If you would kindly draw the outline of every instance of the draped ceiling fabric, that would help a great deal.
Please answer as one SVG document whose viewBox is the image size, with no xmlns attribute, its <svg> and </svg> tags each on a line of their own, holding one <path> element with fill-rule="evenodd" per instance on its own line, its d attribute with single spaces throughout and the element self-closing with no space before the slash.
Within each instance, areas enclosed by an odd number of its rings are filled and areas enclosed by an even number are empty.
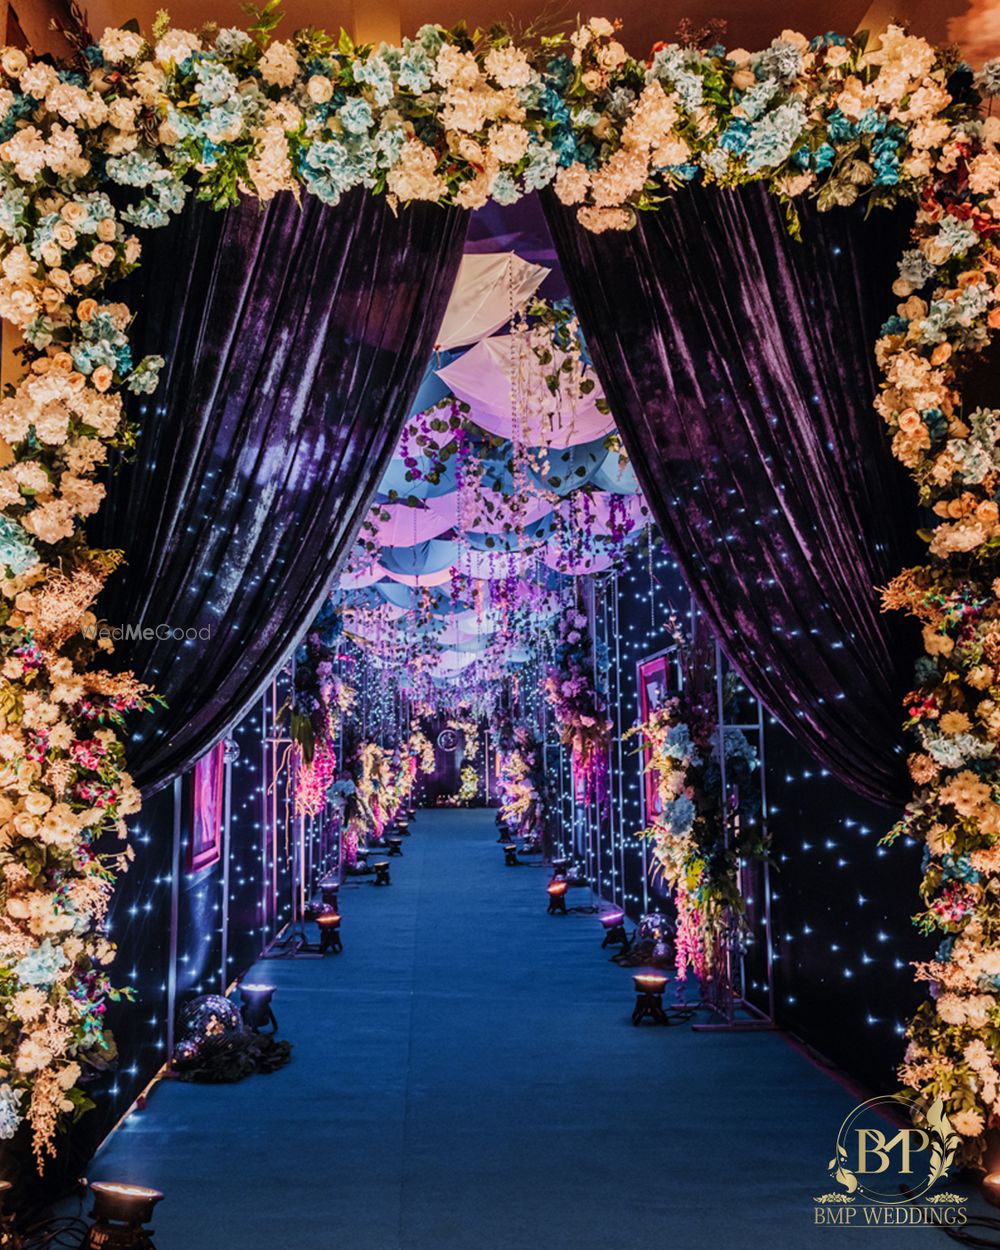
<svg viewBox="0 0 1000 1250">
<path fill-rule="evenodd" d="M 592 369 L 585 349 L 553 393 L 549 377 L 565 357 L 560 350 L 544 369 L 530 344 L 510 330 L 551 271 L 508 251 L 465 251 L 432 356 L 411 409 L 412 418 L 380 483 L 378 494 L 337 586 L 349 633 L 372 644 L 383 660 L 396 666 L 407 639 L 429 631 L 434 636 L 438 680 L 463 681 L 469 655 L 478 654 L 491 666 L 522 661 L 524 648 L 490 646 L 493 629 L 461 633 L 452 626 L 471 596 L 478 617 L 495 598 L 505 602 L 513 584 L 533 593 L 533 616 L 537 621 L 558 610 L 551 595 L 571 579 L 610 568 L 614 552 L 640 533 L 649 516 L 627 458 L 607 446 L 614 420 L 597 406 L 600 390 L 578 394 L 575 368 Z M 434 424 L 440 403 L 467 402 L 461 453 L 442 456 L 422 436 L 442 433 Z M 411 619 L 428 591 L 433 627 Z M 390 605 L 408 618 L 394 626 L 383 610 Z M 428 657 L 421 653 L 421 670 L 428 672 Z"/>
<path fill-rule="evenodd" d="M 890 290 L 908 227 L 901 213 L 801 210 L 803 242 L 790 238 L 779 202 L 758 185 L 735 191 L 692 187 L 672 196 L 628 233 L 588 234 L 552 196 L 546 196 L 547 213 L 588 346 L 650 509 L 724 648 L 767 708 L 829 769 L 858 792 L 881 802 L 899 802 L 904 793 L 899 705 L 907 647 L 897 645 L 897 626 L 880 614 L 876 592 L 904 563 L 916 505 L 891 457 L 872 401 L 877 389 L 873 345 L 895 302 Z"/>
<path fill-rule="evenodd" d="M 138 725 L 129 755 L 132 772 L 145 789 L 153 791 L 192 763 L 249 709 L 323 603 L 373 497 L 421 383 L 461 258 L 467 214 L 433 205 L 416 204 L 394 215 L 384 200 L 360 188 L 334 207 L 281 195 L 263 209 L 253 200 L 220 214 L 193 202 L 173 224 L 150 233 L 127 302 L 139 310 L 133 340 L 137 354 L 160 353 L 167 361 L 156 396 L 139 408 L 138 456 L 115 476 L 99 520 L 101 546 L 124 548 L 129 564 L 114 577 L 100 608 L 110 623 L 211 631 L 211 641 L 140 640 L 119 646 L 120 662 L 154 685 L 168 705 Z"/>
<path fill-rule="evenodd" d="M 437 340 L 438 349 L 450 349 L 473 344 L 495 333 L 511 319 L 513 309 L 521 307 L 528 298 L 533 295 L 550 272 L 544 267 L 528 263 L 512 252 L 464 254 Z"/>
</svg>

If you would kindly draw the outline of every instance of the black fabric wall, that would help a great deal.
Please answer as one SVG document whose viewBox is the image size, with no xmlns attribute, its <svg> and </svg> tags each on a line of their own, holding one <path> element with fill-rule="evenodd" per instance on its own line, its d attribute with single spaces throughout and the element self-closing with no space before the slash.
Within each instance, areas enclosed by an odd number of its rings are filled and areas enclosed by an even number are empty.
<svg viewBox="0 0 1000 1250">
<path fill-rule="evenodd" d="M 863 800 L 818 768 L 790 735 L 769 716 L 765 717 L 766 786 L 773 842 L 772 899 L 777 1021 L 813 1050 L 877 1092 L 895 1087 L 894 1070 L 904 1052 L 903 1024 L 923 994 L 913 983 L 911 961 L 930 957 L 931 945 L 919 935 L 909 919 L 919 908 L 920 849 L 902 841 L 887 849 L 877 844 L 896 818 L 894 813 Z M 691 599 L 668 552 L 644 547 L 633 552 L 625 569 L 598 594 L 595 613 L 601 638 L 607 640 L 611 702 L 617 734 L 638 718 L 637 663 L 669 645 L 664 623 L 671 609 L 686 617 Z M 629 913 L 638 916 L 642 897 L 641 853 L 633 832 L 641 827 L 639 758 L 625 744 L 620 781 L 611 794 L 625 838 L 624 895 Z M 751 1001 L 765 1006 L 765 962 L 759 898 L 751 911 L 757 919 L 747 966 Z M 621 904 L 623 881 L 602 873 L 603 893 Z M 614 623 L 617 610 L 618 648 L 604 620 Z M 605 828 L 601 845 L 609 846 L 610 836 Z"/>
<path fill-rule="evenodd" d="M 129 871 L 119 879 L 109 920 L 111 935 L 118 947 L 114 981 L 133 988 L 134 1001 L 109 1004 L 108 1018 L 119 1052 L 118 1060 L 90 1083 L 87 1091 L 97 1109 L 79 1121 L 66 1145 L 59 1172 L 63 1179 L 72 1179 L 100 1141 L 130 1107 L 167 1058 L 167 1001 L 170 958 L 172 849 L 175 814 L 175 786 L 168 786 L 147 800 L 129 830 L 136 854 Z M 177 1003 L 202 993 L 219 993 L 254 962 L 269 937 L 288 919 L 290 884 L 282 837 L 278 842 L 276 915 L 264 916 L 262 838 L 266 824 L 265 802 L 271 808 L 270 747 L 264 748 L 261 709 L 257 708 L 233 731 L 239 755 L 232 765 L 232 812 L 229 853 L 227 959 L 222 971 L 224 860 L 192 873 L 186 867 L 191 824 L 191 774 L 180 779 L 180 868 L 178 894 Z M 278 776 L 276 806 L 281 820 L 285 809 L 284 774 Z M 271 844 L 266 847 L 269 882 Z"/>
</svg>

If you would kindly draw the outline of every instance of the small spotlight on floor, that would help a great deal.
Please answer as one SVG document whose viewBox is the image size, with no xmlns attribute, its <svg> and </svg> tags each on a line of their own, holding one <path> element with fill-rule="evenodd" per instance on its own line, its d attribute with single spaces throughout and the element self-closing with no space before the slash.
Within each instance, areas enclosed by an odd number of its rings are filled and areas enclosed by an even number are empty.
<svg viewBox="0 0 1000 1250">
<path fill-rule="evenodd" d="M 633 980 L 636 992 L 636 1001 L 632 1016 L 632 1024 L 638 1026 L 644 1019 L 649 1018 L 656 1024 L 668 1025 L 670 1022 L 663 1008 L 662 998 L 668 977 L 657 974 L 638 974 L 633 976 Z"/>
<path fill-rule="evenodd" d="M 980 1184 L 982 1196 L 992 1205 L 1000 1208 L 1000 1171 L 994 1171 L 987 1174 L 981 1179 Z"/>
<path fill-rule="evenodd" d="M 402 840 L 401 836 L 387 837 L 388 853 L 390 857 L 403 855 Z"/>
<path fill-rule="evenodd" d="M 386 861 L 379 861 L 374 863 L 375 879 L 373 884 L 376 886 L 388 886 L 391 884 L 390 877 L 390 864 Z"/>
<path fill-rule="evenodd" d="M 565 880 L 554 879 L 547 885 L 547 891 L 549 898 L 547 910 L 547 914 L 567 914 L 566 895 L 568 884 Z"/>
<path fill-rule="evenodd" d="M 242 1001 L 241 1011 L 245 1025 L 254 1032 L 260 1032 L 265 1025 L 270 1024 L 276 1033 L 277 1023 L 271 1004 L 274 991 L 274 987 L 270 985 L 244 982 L 239 985 Z"/>
<path fill-rule="evenodd" d="M 627 953 L 631 946 L 631 939 L 625 930 L 625 913 L 619 910 L 606 912 L 599 917 L 605 932 L 600 948 L 605 949 L 610 946 L 620 946 L 622 954 Z"/>
<path fill-rule="evenodd" d="M 153 1250 L 152 1229 L 147 1227 L 155 1206 L 163 1197 L 163 1193 L 155 1189 L 129 1184 L 96 1181 L 89 1184 L 94 1203 L 91 1213 L 92 1224 L 82 1250 Z"/>
<path fill-rule="evenodd" d="M 10 1250 L 19 1250 L 23 1243 L 16 1229 L 16 1222 L 14 1214 L 5 1210 L 5 1205 L 13 1186 L 12 1182 L 0 1179 L 0 1247 L 6 1250 L 9 1245 Z"/>
<path fill-rule="evenodd" d="M 516 844 L 508 843 L 501 846 L 504 853 L 504 860 L 505 866 L 518 866 L 517 848 Z"/>
<path fill-rule="evenodd" d="M 340 882 L 334 877 L 329 877 L 319 881 L 319 887 L 321 894 L 321 900 L 324 905 L 330 906 L 336 909 L 338 905 Z"/>
<path fill-rule="evenodd" d="M 341 918 L 340 913 L 328 912 L 320 915 L 317 919 L 320 935 L 320 953 L 324 954 L 329 951 L 336 954 L 342 953 L 343 947 L 340 930 Z"/>
</svg>

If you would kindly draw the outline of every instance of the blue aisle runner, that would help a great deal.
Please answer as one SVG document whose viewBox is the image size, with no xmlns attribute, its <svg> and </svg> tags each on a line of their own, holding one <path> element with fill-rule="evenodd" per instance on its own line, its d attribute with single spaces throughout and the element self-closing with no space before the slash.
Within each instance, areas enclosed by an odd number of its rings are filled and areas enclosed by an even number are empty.
<svg viewBox="0 0 1000 1250">
<path fill-rule="evenodd" d="M 696 1035 L 687 1028 L 631 1028 L 631 977 L 600 952 L 601 929 L 592 915 L 546 916 L 545 873 L 538 868 L 505 869 L 490 812 L 420 812 L 388 889 L 354 886 L 341 893 L 345 953 L 322 961 L 268 962 L 252 975 L 273 983 L 280 1034 L 295 1043 L 293 1061 L 281 1072 L 228 1087 L 160 1083 L 144 1112 L 132 1115 L 92 1164 L 91 1177 L 153 1184 L 167 1193 L 155 1219 L 157 1250 L 617 1250 L 703 1250 L 872 1244 L 882 1250 L 947 1243 L 939 1231 L 901 1228 L 860 1231 L 814 1227 L 812 1197 L 835 1188 L 826 1173 L 837 1128 L 856 1100 L 774 1034 Z"/>
</svg>

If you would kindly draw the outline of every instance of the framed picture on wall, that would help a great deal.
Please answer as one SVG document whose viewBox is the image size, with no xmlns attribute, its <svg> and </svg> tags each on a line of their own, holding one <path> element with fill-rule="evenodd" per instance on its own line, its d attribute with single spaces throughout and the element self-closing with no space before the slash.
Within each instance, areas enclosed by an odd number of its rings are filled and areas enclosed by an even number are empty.
<svg viewBox="0 0 1000 1250">
<path fill-rule="evenodd" d="M 638 667 L 639 704 L 641 718 L 644 723 L 651 714 L 659 710 L 676 691 L 676 668 L 673 651 L 668 651 L 639 662 Z M 647 745 L 643 750 L 643 777 L 646 820 L 659 813 L 659 798 L 657 793 L 656 772 L 651 766 L 651 751 Z"/>
<path fill-rule="evenodd" d="M 188 850 L 188 871 L 198 871 L 218 861 L 221 856 L 225 762 L 225 741 L 221 740 L 194 765 L 193 778 L 191 837 Z"/>
</svg>

